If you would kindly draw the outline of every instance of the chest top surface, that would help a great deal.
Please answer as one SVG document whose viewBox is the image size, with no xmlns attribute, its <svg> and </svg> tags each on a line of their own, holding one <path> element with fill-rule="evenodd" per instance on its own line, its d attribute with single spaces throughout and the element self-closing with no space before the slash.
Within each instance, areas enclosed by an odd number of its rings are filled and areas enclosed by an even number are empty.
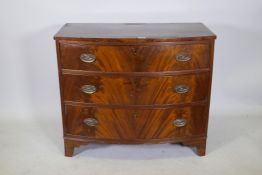
<svg viewBox="0 0 262 175">
<path fill-rule="evenodd" d="M 201 23 L 67 23 L 62 27 L 54 37 L 54 39 L 59 40 L 75 40 L 98 39 L 142 39 L 162 40 L 166 39 L 177 40 L 185 39 L 192 40 L 211 39 L 215 39 L 216 35 L 209 30 L 206 26 Z"/>
</svg>

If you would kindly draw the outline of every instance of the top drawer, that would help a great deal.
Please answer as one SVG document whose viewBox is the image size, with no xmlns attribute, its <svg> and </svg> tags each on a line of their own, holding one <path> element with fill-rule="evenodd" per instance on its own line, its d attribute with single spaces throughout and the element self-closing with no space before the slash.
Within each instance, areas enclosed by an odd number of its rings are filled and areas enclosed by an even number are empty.
<svg viewBox="0 0 262 175">
<path fill-rule="evenodd" d="M 62 43 L 60 46 L 61 62 L 62 68 L 66 69 L 83 70 L 89 71 L 110 72 L 155 72 L 168 71 L 187 70 L 208 68 L 210 63 L 209 54 L 209 44 L 182 44 L 170 45 L 172 44 L 164 45 L 151 45 L 133 46 L 127 45 L 123 46 L 101 45 L 88 45 L 68 43 Z"/>
</svg>

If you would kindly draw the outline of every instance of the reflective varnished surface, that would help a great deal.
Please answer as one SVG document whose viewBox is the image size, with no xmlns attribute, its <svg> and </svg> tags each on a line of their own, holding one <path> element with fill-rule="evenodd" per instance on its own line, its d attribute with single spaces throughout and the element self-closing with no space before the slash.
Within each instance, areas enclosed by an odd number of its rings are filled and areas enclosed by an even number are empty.
<svg viewBox="0 0 262 175">
<path fill-rule="evenodd" d="M 61 44 L 62 69 L 86 70 L 90 71 L 109 72 L 153 72 L 187 70 L 209 68 L 210 61 L 209 56 L 209 45 L 206 43 L 197 44 L 179 45 L 175 43 L 171 43 L 163 45 L 155 45 L 129 46 L 123 45 L 119 46 L 105 45 L 85 45 L 65 43 L 66 44 Z M 90 63 L 83 62 L 80 58 L 83 53 L 95 55 L 96 59 L 94 62 Z M 190 60 L 184 61 L 180 61 L 176 58 L 182 55 L 186 55 L 190 57 Z"/>
<path fill-rule="evenodd" d="M 55 35 L 59 73 L 65 148 L 65 156 L 72 156 L 75 147 L 92 142 L 99 143 L 118 143 L 127 144 L 150 143 L 180 143 L 198 148 L 196 153 L 201 156 L 205 154 L 211 87 L 214 44 L 215 35 L 202 24 L 198 23 L 184 24 L 67 24 Z"/>
<path fill-rule="evenodd" d="M 63 96 L 65 101 L 71 101 L 88 103 L 103 104 L 122 104 L 143 105 L 164 104 L 185 103 L 201 101 L 206 101 L 208 96 L 208 83 L 210 78 L 208 73 L 202 73 L 196 74 L 174 76 L 148 77 L 139 77 L 131 76 L 127 77 L 119 76 L 110 77 L 100 76 L 92 76 L 70 75 L 63 75 L 63 83 L 64 91 Z M 84 93 L 81 88 L 87 84 L 94 86 L 97 90 L 93 93 Z M 183 85 L 188 87 L 187 92 L 182 93 L 178 91 L 177 87 Z"/>
<path fill-rule="evenodd" d="M 125 109 L 117 108 L 113 109 L 109 108 L 99 108 L 76 106 L 66 106 L 65 127 L 66 125 L 65 132 L 69 135 L 84 136 L 89 138 L 119 140 L 132 141 L 132 139 L 139 141 L 149 141 L 155 139 L 170 139 L 178 137 L 204 136 L 206 126 L 202 127 L 203 123 L 206 123 L 206 118 L 202 115 L 205 111 L 205 106 L 189 107 L 169 109 Z M 87 125 L 83 121 L 88 118 L 92 118 L 97 120 L 96 127 Z M 176 119 L 184 119 L 188 122 L 184 126 L 178 127 L 173 124 Z"/>
<path fill-rule="evenodd" d="M 123 41 L 129 39 L 133 40 L 136 39 L 143 39 L 147 40 L 152 39 L 161 40 L 192 39 L 196 40 L 203 39 L 214 39 L 216 36 L 206 27 L 201 23 L 118 23 L 112 24 L 108 23 L 104 23 L 97 24 L 93 23 L 84 24 L 86 23 L 69 23 L 64 25 L 62 29 L 55 35 L 55 39 L 83 40 L 106 39 L 118 39 Z"/>
</svg>

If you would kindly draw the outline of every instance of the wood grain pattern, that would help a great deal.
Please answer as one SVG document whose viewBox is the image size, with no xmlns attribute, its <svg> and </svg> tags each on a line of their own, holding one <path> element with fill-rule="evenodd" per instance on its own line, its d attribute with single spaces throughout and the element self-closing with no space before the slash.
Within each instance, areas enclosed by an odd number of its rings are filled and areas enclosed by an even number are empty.
<svg viewBox="0 0 262 175">
<path fill-rule="evenodd" d="M 65 133 L 73 135 L 85 136 L 89 138 L 104 139 L 112 139 L 114 140 L 119 139 L 119 144 L 123 140 L 141 139 L 142 140 L 174 138 L 204 135 L 205 131 L 206 119 L 203 115 L 205 111 L 205 106 L 199 107 L 189 107 L 173 109 L 153 109 L 141 110 L 133 109 L 128 110 L 124 109 L 96 108 L 66 105 L 66 114 L 64 119 L 66 124 L 66 128 Z M 183 127 L 176 127 L 173 125 L 173 121 L 178 118 L 187 119 L 187 124 Z M 83 121 L 87 118 L 95 118 L 98 122 L 97 126 L 87 126 Z"/>
<path fill-rule="evenodd" d="M 197 140 L 192 139 L 192 140 L 183 141 L 182 144 L 188 146 L 196 147 L 196 153 L 200 156 L 205 156 L 206 152 L 206 138 L 202 138 Z"/>
<path fill-rule="evenodd" d="M 208 68 L 210 59 L 209 60 L 208 44 L 198 44 L 186 45 L 172 44 L 164 45 L 156 46 L 158 45 L 142 46 L 116 46 L 104 45 L 100 46 L 66 43 L 68 44 L 61 44 L 61 59 L 63 69 L 84 70 L 92 71 L 109 72 L 154 72 L 169 71 L 184 70 L 201 69 Z M 96 60 L 91 63 L 86 63 L 80 60 L 80 55 L 84 53 L 92 54 L 96 56 Z M 176 60 L 176 55 L 183 54 L 191 56 L 191 60 L 185 62 L 181 62 Z"/>
<path fill-rule="evenodd" d="M 171 77 L 125 77 L 119 77 L 85 76 L 63 75 L 63 83 L 64 91 L 63 93 L 65 101 L 71 101 L 88 103 L 109 104 L 133 104 L 137 105 L 150 104 L 161 104 L 184 103 L 206 100 L 207 96 L 207 92 L 209 79 L 209 73 L 203 74 L 191 75 L 187 75 Z M 81 87 L 84 85 L 94 85 L 97 89 L 94 94 L 87 94 L 81 91 Z M 174 88 L 180 84 L 189 86 L 189 91 L 183 94 L 177 93 Z"/>
<path fill-rule="evenodd" d="M 64 25 L 58 33 L 54 37 L 54 39 L 59 40 L 89 41 L 97 42 L 98 41 L 107 41 L 112 42 L 116 41 L 123 42 L 146 42 L 154 40 L 155 41 L 169 41 L 194 40 L 215 39 L 216 35 L 209 30 L 204 24 L 200 23 L 116 23 L 112 24 L 108 23 L 69 23 Z"/>
<path fill-rule="evenodd" d="M 189 24 L 67 24 L 55 35 L 59 73 L 60 89 L 64 133 L 65 155 L 71 157 L 75 148 L 88 143 L 115 143 L 127 144 L 150 143 L 182 143 L 196 148 L 197 154 L 201 156 L 205 155 L 211 88 L 215 35 L 201 23 Z M 96 61 L 91 63 L 83 63 L 79 58 L 82 53 L 90 53 L 96 55 Z M 81 86 L 88 84 L 95 85 L 98 91 L 93 94 L 88 95 L 80 91 Z M 189 86 L 189 92 L 182 94 L 178 94 L 174 91 L 175 85 L 184 84 Z M 180 128 L 174 127 L 173 120 L 180 118 L 188 120 L 186 126 Z M 186 62 L 178 62 L 175 57 L 179 54 L 191 55 L 191 60 Z M 88 126 L 82 121 L 90 116 L 98 121 L 97 126 Z"/>
<path fill-rule="evenodd" d="M 86 145 L 90 143 L 96 143 L 105 144 L 103 143 L 112 144 L 159 144 L 163 143 L 180 144 L 187 146 L 195 147 L 196 148 L 196 152 L 199 156 L 203 156 L 205 155 L 206 143 L 206 136 L 195 136 L 195 135 L 191 137 L 179 137 L 160 139 L 153 139 L 147 140 L 143 139 L 123 140 L 122 139 L 120 143 L 118 139 L 102 139 L 92 138 L 82 137 L 71 135 L 66 135 L 65 137 L 64 135 L 65 151 L 65 156 L 70 157 L 72 157 L 74 153 L 74 149 L 79 147 L 82 145 Z"/>
<path fill-rule="evenodd" d="M 101 76 L 108 77 L 115 76 L 120 77 L 118 76 L 129 77 L 153 77 L 172 76 L 177 76 L 182 75 L 195 74 L 211 72 L 210 71 L 209 67 L 204 69 L 185 70 L 181 71 L 171 71 L 153 72 L 102 72 L 90 71 L 78 70 L 66 69 L 62 69 L 62 74 L 67 75 L 74 75 L 93 76 Z"/>
</svg>

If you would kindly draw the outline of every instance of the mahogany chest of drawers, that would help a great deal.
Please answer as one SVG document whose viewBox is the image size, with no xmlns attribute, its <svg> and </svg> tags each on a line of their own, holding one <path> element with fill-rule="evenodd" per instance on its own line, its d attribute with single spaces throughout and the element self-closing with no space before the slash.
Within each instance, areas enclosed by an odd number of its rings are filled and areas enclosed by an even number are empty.
<svg viewBox="0 0 262 175">
<path fill-rule="evenodd" d="M 214 43 L 216 36 L 201 23 L 160 23 L 142 24 L 138 23 L 120 24 L 81 24 L 73 23 L 64 25 L 60 31 L 55 35 L 59 73 L 62 113 L 64 136 L 65 156 L 73 156 L 74 148 L 83 144 L 96 143 L 137 144 L 146 143 L 179 143 L 195 147 L 199 156 L 205 155 L 210 100 Z"/>
</svg>

